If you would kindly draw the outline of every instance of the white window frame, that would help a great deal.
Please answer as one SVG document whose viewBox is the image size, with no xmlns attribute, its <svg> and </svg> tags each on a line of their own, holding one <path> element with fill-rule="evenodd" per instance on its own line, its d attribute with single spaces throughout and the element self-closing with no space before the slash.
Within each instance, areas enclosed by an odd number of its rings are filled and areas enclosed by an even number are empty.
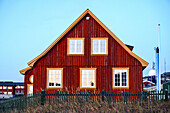
<svg viewBox="0 0 170 113">
<path fill-rule="evenodd" d="M 96 68 L 80 68 L 80 89 L 95 89 L 96 87 Z M 94 71 L 94 75 L 93 79 L 94 83 L 94 86 L 82 86 L 82 71 L 86 71 L 85 70 L 89 71 L 87 70 L 93 70 Z M 88 79 L 87 78 L 87 80 L 88 80 Z"/>
<path fill-rule="evenodd" d="M 100 38 L 91 38 L 91 55 L 108 55 L 108 38 L 102 38 L 98 37 Z M 100 44 L 101 40 L 106 40 L 105 43 L 106 41 L 105 46 L 105 52 L 103 53 L 101 53 L 100 48 Z M 93 42 L 94 40 L 98 40 L 99 42 L 98 47 L 98 51 L 100 52 L 96 53 L 93 51 L 94 46 L 93 43 Z"/>
<path fill-rule="evenodd" d="M 113 77 L 112 81 L 112 85 L 113 89 L 117 89 L 121 88 L 125 89 L 129 89 L 129 68 L 128 67 L 126 68 L 112 68 L 112 79 Z M 120 86 L 115 86 L 115 71 L 120 71 L 121 75 L 120 76 Z M 126 77 L 126 86 L 122 86 L 122 72 L 127 72 Z"/>
<path fill-rule="evenodd" d="M 67 55 L 84 55 L 84 38 L 67 38 Z M 70 48 L 69 42 L 70 40 L 74 40 L 75 42 L 75 52 L 71 52 L 68 50 L 70 50 L 69 46 Z M 82 40 L 82 46 L 81 44 L 82 48 L 81 52 L 77 52 L 76 50 L 77 46 L 77 42 L 78 40 Z"/>
<path fill-rule="evenodd" d="M 47 89 L 54 88 L 63 88 L 63 68 L 47 68 Z M 49 86 L 49 71 L 52 70 L 60 70 L 61 72 L 61 85 L 60 86 L 56 86 L 56 76 L 54 76 L 54 86 Z"/>
</svg>

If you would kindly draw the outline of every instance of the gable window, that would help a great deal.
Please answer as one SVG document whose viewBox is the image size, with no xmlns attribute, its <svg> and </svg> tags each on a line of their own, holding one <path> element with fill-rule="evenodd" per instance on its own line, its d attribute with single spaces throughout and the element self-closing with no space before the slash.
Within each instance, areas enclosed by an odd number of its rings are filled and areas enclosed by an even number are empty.
<svg viewBox="0 0 170 113">
<path fill-rule="evenodd" d="M 67 55 L 84 55 L 84 38 L 67 38 Z"/>
<path fill-rule="evenodd" d="M 107 55 L 108 53 L 108 38 L 91 38 L 91 54 L 94 55 Z"/>
<path fill-rule="evenodd" d="M 129 87 L 129 68 L 114 68 L 112 69 L 113 75 L 113 88 L 124 88 L 128 89 Z"/>
<path fill-rule="evenodd" d="M 63 84 L 63 68 L 47 68 L 47 88 L 62 88 Z"/>
<path fill-rule="evenodd" d="M 96 68 L 80 68 L 80 88 L 96 88 Z"/>
</svg>

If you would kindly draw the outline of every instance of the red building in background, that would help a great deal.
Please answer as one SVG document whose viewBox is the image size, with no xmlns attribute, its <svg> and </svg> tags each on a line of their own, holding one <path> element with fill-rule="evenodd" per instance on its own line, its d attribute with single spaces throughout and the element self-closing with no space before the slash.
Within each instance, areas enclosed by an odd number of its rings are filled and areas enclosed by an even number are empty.
<svg viewBox="0 0 170 113">
<path fill-rule="evenodd" d="M 24 95 L 24 83 L 22 82 L 0 82 L 0 99 L 8 97 L 19 96 L 20 95 Z"/>
</svg>

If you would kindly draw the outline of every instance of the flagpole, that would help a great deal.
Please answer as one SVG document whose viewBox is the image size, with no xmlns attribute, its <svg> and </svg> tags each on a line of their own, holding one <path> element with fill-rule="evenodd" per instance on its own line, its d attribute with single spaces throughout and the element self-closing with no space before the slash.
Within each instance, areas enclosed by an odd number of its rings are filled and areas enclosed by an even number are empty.
<svg viewBox="0 0 170 113">
<path fill-rule="evenodd" d="M 158 83 L 158 91 L 162 90 L 161 89 L 161 63 L 160 50 L 161 52 L 160 43 L 160 24 L 158 24 L 158 36 L 159 50 L 159 75 L 158 73 L 159 77 L 159 81 L 157 81 Z"/>
</svg>

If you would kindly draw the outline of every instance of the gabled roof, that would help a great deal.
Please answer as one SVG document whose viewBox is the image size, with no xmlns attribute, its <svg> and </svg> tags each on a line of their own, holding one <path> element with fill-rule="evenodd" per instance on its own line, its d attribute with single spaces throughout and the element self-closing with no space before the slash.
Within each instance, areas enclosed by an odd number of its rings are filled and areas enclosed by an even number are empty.
<svg viewBox="0 0 170 113">
<path fill-rule="evenodd" d="M 48 53 L 49 50 L 67 34 L 79 21 L 81 21 L 82 18 L 88 14 L 96 20 L 109 34 L 123 47 L 130 55 L 134 57 L 141 62 L 142 66 L 145 67 L 149 64 L 149 63 L 144 60 L 132 52 L 120 39 L 105 26 L 92 12 L 88 9 L 84 12 L 84 13 L 77 18 L 65 31 L 52 43 L 48 48 L 35 58 L 29 62 L 27 63 L 29 67 L 24 69 L 20 71 L 21 74 L 25 74 L 25 72 L 29 70 L 34 66 L 35 62 L 41 58 Z"/>
</svg>

